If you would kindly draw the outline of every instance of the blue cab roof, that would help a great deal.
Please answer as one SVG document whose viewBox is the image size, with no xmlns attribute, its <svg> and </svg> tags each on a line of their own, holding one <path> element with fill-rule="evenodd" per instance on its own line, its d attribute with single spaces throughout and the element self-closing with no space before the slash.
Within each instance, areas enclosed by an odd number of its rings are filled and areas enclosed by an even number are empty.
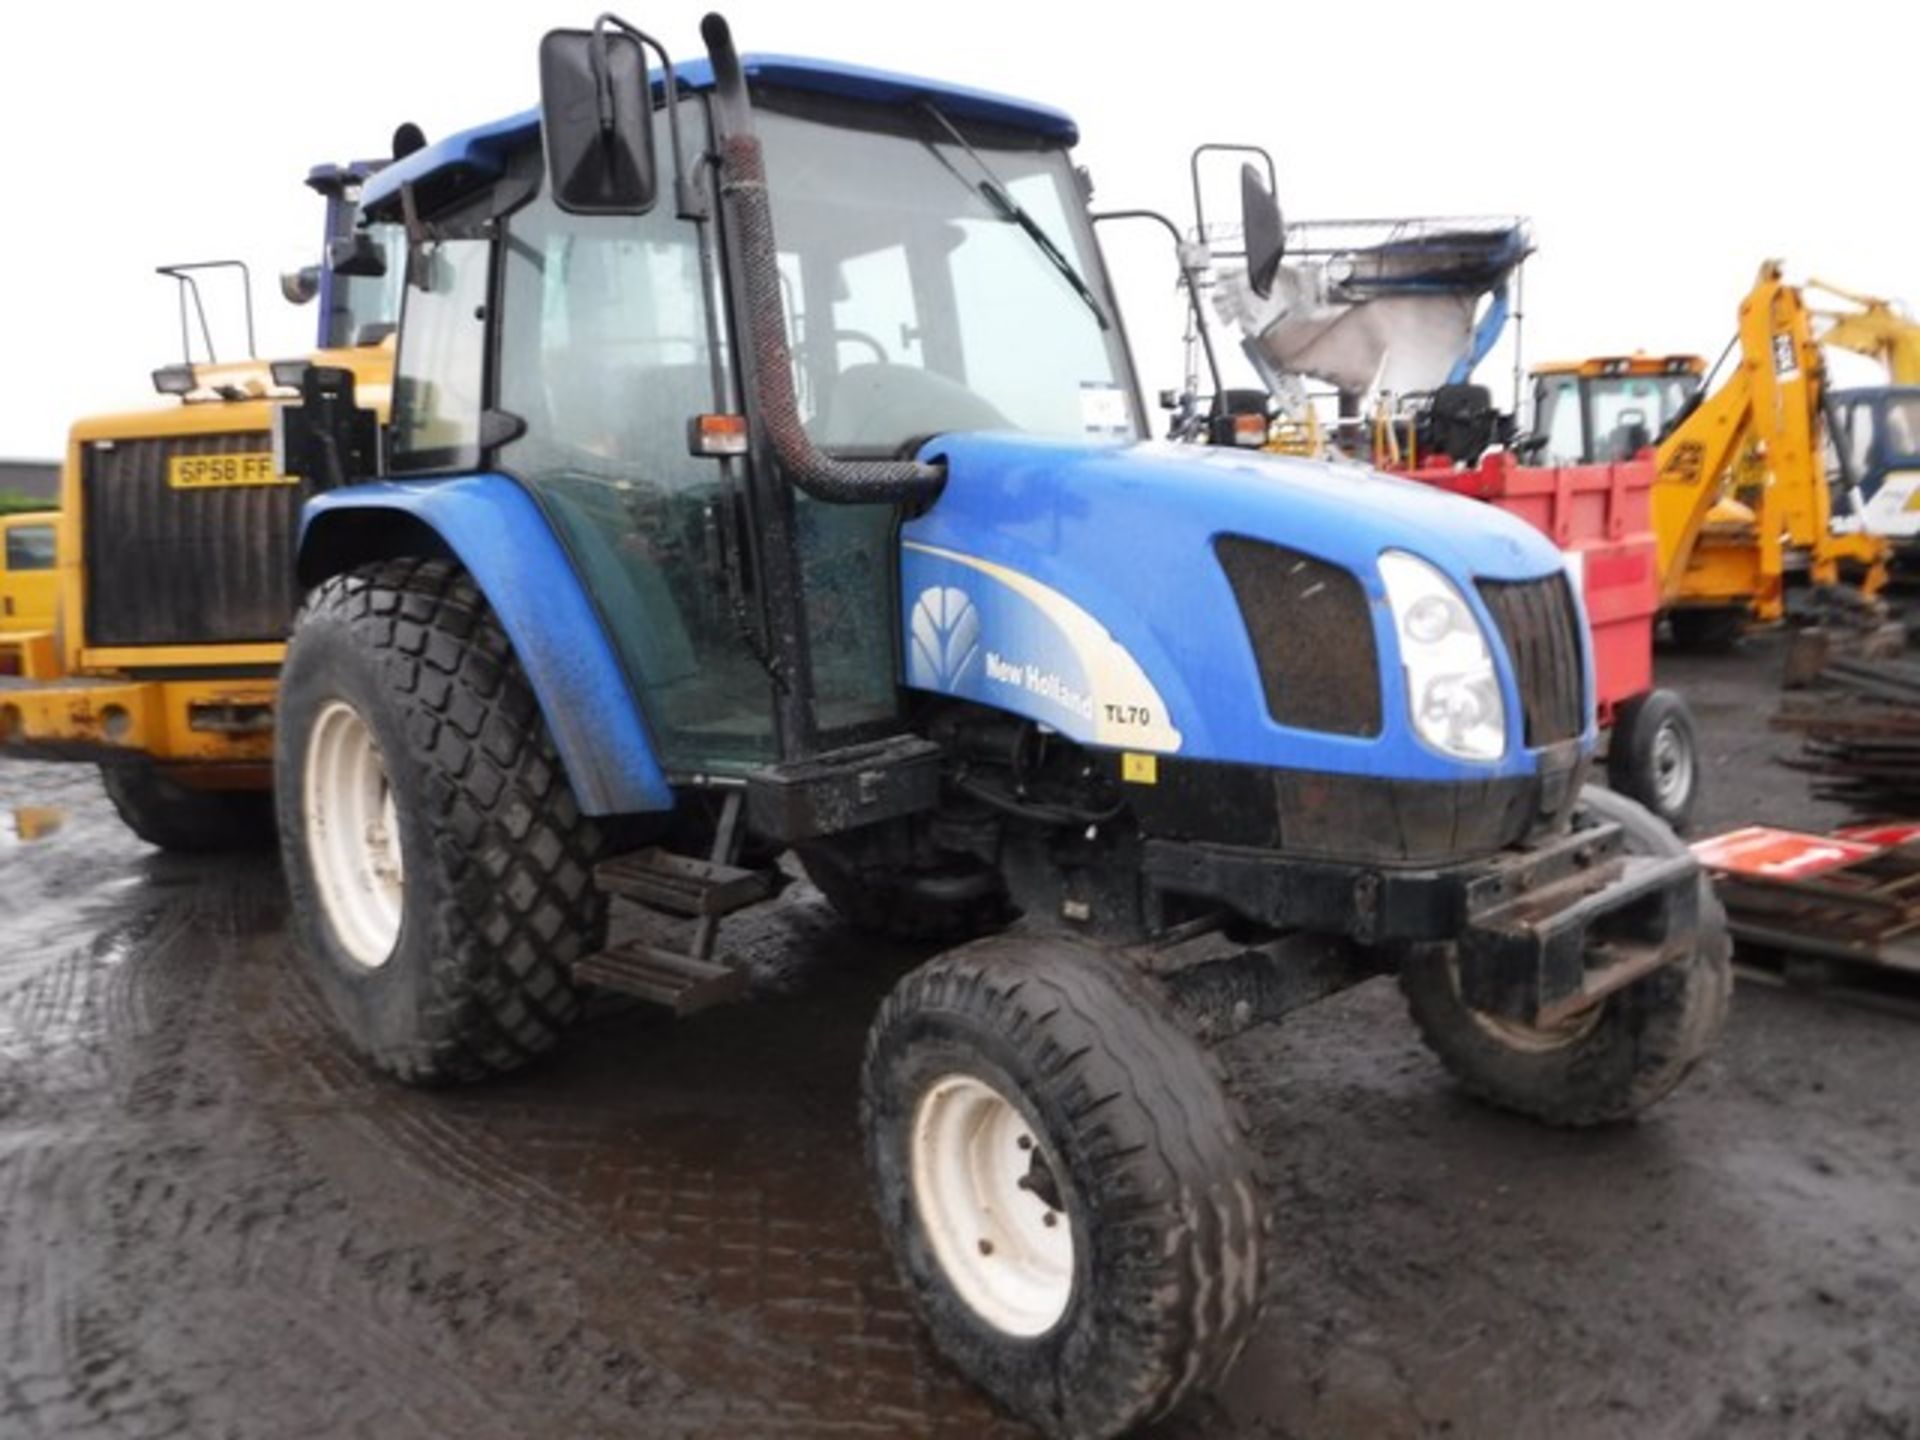
<svg viewBox="0 0 1920 1440">
<path fill-rule="evenodd" d="M 746 55 L 740 62 L 750 82 L 884 104 L 905 104 L 922 97 L 931 98 L 950 116 L 1021 130 L 1070 146 L 1078 142 L 1078 129 L 1071 117 L 1059 110 L 999 94 L 861 66 L 783 55 Z M 534 108 L 446 137 L 379 171 L 362 189 L 362 207 L 372 212 L 392 204 L 403 185 L 462 171 L 479 181 L 500 175 L 510 152 L 538 136 L 540 112 Z M 684 91 L 709 90 L 714 82 L 711 64 L 704 58 L 674 65 L 676 84 Z M 657 72 L 652 79 L 657 94 L 663 85 Z"/>
</svg>

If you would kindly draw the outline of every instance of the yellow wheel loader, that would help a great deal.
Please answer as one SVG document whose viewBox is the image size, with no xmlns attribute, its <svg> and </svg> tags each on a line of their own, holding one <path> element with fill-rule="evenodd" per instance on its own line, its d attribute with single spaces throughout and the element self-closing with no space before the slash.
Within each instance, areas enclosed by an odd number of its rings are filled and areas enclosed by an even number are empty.
<svg viewBox="0 0 1920 1440">
<path fill-rule="evenodd" d="M 303 500 L 327 483 L 325 475 L 292 473 L 276 460 L 270 436 L 274 408 L 300 395 L 306 377 L 351 373 L 360 402 L 384 417 L 390 388 L 403 246 L 399 225 L 361 225 L 356 212 L 359 186 L 378 165 L 317 166 L 307 181 L 327 202 L 323 260 L 282 281 L 288 299 L 320 301 L 319 349 L 301 360 L 217 360 L 197 281 L 208 269 L 238 262 L 161 267 L 179 283 L 185 360 L 153 372 L 164 406 L 82 419 L 71 428 L 63 466 L 60 508 L 34 554 L 50 564 L 51 613 L 0 636 L 0 756 L 97 762 L 110 798 L 133 831 L 162 848 L 204 852 L 269 842 L 271 815 L 269 768 L 276 679 L 298 590 L 293 570 L 294 530 Z M 195 359 L 190 316 L 197 317 L 205 359 Z"/>
</svg>

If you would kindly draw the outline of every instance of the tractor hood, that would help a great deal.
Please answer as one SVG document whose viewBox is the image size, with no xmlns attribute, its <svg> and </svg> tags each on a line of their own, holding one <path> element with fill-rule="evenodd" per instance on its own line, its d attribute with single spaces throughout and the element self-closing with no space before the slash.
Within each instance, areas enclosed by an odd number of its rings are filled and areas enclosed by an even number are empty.
<svg viewBox="0 0 1920 1440">
<path fill-rule="evenodd" d="M 1292 761 L 1334 771 L 1370 771 L 1382 764 L 1377 742 L 1284 729 L 1268 719 L 1251 642 L 1215 544 L 1230 535 L 1266 541 L 1341 567 L 1357 577 L 1369 604 L 1384 695 L 1403 701 L 1394 631 L 1377 562 L 1383 550 L 1405 550 L 1432 564 L 1455 583 L 1496 650 L 1500 642 L 1475 582 L 1534 580 L 1563 571 L 1563 557 L 1538 531 L 1493 507 L 1351 465 L 1155 442 L 1118 446 L 972 433 L 944 437 L 925 447 L 921 458 L 945 460 L 949 479 L 936 502 L 901 531 L 906 683 L 1015 709 L 1087 743 L 1271 765 L 1280 746 Z M 1532 760 L 1517 742 L 1502 761 L 1471 766 L 1431 751 L 1396 756 L 1393 770 L 1404 778 L 1458 779 L 1531 769 Z"/>
</svg>

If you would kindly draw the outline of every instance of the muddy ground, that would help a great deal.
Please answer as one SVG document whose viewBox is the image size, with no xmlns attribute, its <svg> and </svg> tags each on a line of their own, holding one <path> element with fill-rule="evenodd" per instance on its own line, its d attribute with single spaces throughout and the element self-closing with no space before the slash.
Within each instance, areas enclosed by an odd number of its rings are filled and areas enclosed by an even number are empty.
<svg viewBox="0 0 1920 1440">
<path fill-rule="evenodd" d="M 637 1012 L 601 1015 L 538 1071 L 472 1092 L 411 1093 L 371 1077 L 340 1048 L 288 963 L 280 887 L 271 858 L 187 863 L 153 853 L 117 826 L 90 771 L 0 762 L 0 1436 L 447 1437 L 1014 1435 L 924 1344 L 882 1257 L 858 1162 L 854 1115 L 856 1056 L 876 998 L 918 954 L 856 939 L 802 886 L 740 945 L 754 961 L 757 1001 L 674 1024 Z M 1920 1022 L 1782 990 L 1743 987 L 1725 1044 L 1687 1089 L 1638 1125 L 1599 1134 L 1560 1135 L 1483 1111 L 1456 1094 L 1416 1041 L 1393 989 L 1376 982 L 1235 1045 L 1277 1178 L 1278 1298 L 1233 1380 L 1163 1430 L 1178 1436 L 1920 1437 Z M 1767 757 L 1787 747 L 1763 728 L 1777 652 L 1761 644 L 1740 658 L 1667 664 L 1696 700 L 1714 771 L 1709 824 L 1837 819 Z M 32 844 L 17 841 L 4 812 L 24 803 L 65 807 L 66 827 Z"/>
</svg>

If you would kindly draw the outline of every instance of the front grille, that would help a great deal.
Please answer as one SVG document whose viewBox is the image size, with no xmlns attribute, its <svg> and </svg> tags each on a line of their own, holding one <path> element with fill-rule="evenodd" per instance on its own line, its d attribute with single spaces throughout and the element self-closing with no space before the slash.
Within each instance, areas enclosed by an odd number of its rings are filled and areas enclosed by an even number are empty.
<svg viewBox="0 0 1920 1440">
<path fill-rule="evenodd" d="M 1281 725 L 1326 733 L 1373 737 L 1381 732 L 1381 694 L 1376 646 L 1368 601 L 1358 579 L 1347 570 L 1278 545 L 1228 535 L 1216 540 L 1216 551 L 1232 587 L 1254 651 L 1270 716 Z"/>
<path fill-rule="evenodd" d="M 87 442 L 82 448 L 87 644 L 103 646 L 264 642 L 283 639 L 296 600 L 292 550 L 294 528 L 306 485 L 239 485 L 175 490 L 168 485 L 167 460 L 173 455 L 229 455 L 269 450 L 269 436 L 264 432 Z"/>
<path fill-rule="evenodd" d="M 1575 738 L 1584 732 L 1586 711 L 1579 617 L 1565 575 L 1557 574 L 1540 580 L 1517 582 L 1481 580 L 1477 588 L 1493 616 L 1512 663 L 1523 706 L 1526 744 L 1530 747 L 1548 746 Z"/>
</svg>

